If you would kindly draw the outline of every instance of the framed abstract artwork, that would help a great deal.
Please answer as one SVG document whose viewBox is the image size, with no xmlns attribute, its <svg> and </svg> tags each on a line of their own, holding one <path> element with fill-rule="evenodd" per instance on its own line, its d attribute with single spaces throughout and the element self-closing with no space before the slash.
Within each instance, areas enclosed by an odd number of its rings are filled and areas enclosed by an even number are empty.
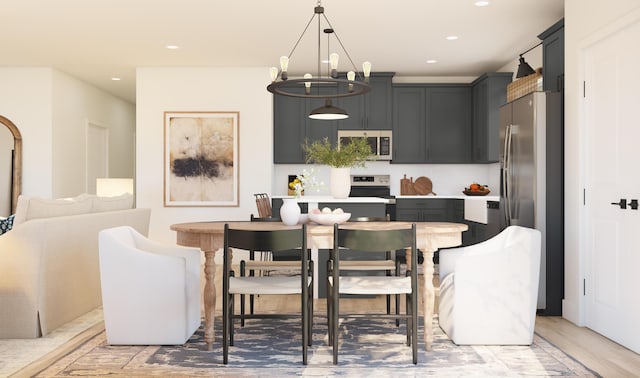
<svg viewBox="0 0 640 378">
<path fill-rule="evenodd" d="M 166 207 L 208 207 L 218 206 L 235 207 L 239 206 L 239 112 L 164 112 L 164 203 Z"/>
</svg>

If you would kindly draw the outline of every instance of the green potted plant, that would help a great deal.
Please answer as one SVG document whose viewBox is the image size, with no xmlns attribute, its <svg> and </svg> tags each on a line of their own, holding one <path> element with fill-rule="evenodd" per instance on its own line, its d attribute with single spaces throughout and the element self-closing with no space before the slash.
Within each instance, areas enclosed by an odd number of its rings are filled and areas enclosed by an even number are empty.
<svg viewBox="0 0 640 378">
<path fill-rule="evenodd" d="M 370 146 L 365 138 L 352 138 L 349 144 L 341 146 L 333 146 L 326 137 L 324 139 L 311 142 L 307 140 L 303 146 L 306 157 L 306 163 L 312 163 L 326 165 L 337 168 L 364 167 L 367 160 L 372 160 L 373 154 Z"/>
<path fill-rule="evenodd" d="M 305 141 L 303 148 L 306 155 L 306 162 L 331 166 L 330 191 L 333 197 L 338 198 L 345 198 L 349 196 L 350 188 L 350 169 L 353 167 L 364 167 L 367 160 L 373 160 L 373 154 L 370 146 L 365 138 L 352 138 L 350 143 L 340 146 L 333 146 L 329 141 L 328 138 L 311 142 Z"/>
</svg>

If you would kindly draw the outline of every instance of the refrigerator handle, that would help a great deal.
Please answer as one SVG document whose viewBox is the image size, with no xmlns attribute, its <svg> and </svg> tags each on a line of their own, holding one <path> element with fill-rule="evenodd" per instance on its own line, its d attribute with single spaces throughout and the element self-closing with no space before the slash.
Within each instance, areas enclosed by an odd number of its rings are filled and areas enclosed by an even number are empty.
<svg viewBox="0 0 640 378">
<path fill-rule="evenodd" d="M 510 227 L 511 223 L 511 214 L 512 216 L 511 207 L 510 182 L 511 176 L 511 154 L 512 132 L 512 126 L 510 123 L 506 128 L 504 151 L 504 167 L 502 171 L 503 175 L 503 191 L 505 207 L 505 225 Z"/>
</svg>

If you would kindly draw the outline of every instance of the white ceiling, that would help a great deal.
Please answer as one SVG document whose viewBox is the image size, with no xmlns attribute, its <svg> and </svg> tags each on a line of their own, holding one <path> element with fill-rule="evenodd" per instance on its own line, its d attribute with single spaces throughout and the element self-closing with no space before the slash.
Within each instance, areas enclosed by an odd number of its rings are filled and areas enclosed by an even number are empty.
<svg viewBox="0 0 640 378">
<path fill-rule="evenodd" d="M 135 102 L 135 67 L 182 66 L 276 66 L 280 56 L 289 53 L 312 15 L 317 0 L 0 0 L 0 66 L 48 66 L 70 74 L 128 101 Z M 537 35 L 564 16 L 564 0 L 490 0 L 490 6 L 476 7 L 473 0 L 322 0 L 325 14 L 358 67 L 365 60 L 372 61 L 373 71 L 393 71 L 398 76 L 475 76 L 499 69 L 539 42 Z M 291 59 L 290 74 L 316 73 L 317 25 L 315 20 Z M 340 69 L 348 70 L 346 57 L 342 54 Z M 458 35 L 457 41 L 445 40 L 448 35 Z M 177 50 L 165 49 L 168 44 L 179 45 Z M 427 59 L 437 59 L 437 64 L 426 64 Z M 265 85 L 270 76 L 265 68 Z M 111 81 L 112 76 L 120 77 L 122 81 Z"/>
</svg>

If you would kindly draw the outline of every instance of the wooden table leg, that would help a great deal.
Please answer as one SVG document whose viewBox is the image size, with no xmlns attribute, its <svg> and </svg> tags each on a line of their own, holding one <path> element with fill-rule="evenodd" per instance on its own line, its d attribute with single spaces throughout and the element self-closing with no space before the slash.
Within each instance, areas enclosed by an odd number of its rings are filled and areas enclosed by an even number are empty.
<svg viewBox="0 0 640 378">
<path fill-rule="evenodd" d="M 204 341 L 206 342 L 208 350 L 212 350 L 212 346 L 215 339 L 214 319 L 215 319 L 216 292 L 215 279 L 215 272 L 216 268 L 215 259 L 215 250 L 213 251 L 204 251 L 205 255 L 205 263 L 204 267 L 205 279 L 205 286 L 203 295 L 204 299 L 204 313 L 205 317 L 204 336 Z"/>
<path fill-rule="evenodd" d="M 425 347 L 427 351 L 430 351 L 433 339 L 433 311 L 435 303 L 435 292 L 433 284 L 433 275 L 434 271 L 433 256 L 433 251 L 423 251 L 424 260 L 423 264 L 424 284 L 424 291 L 423 295 L 424 305 L 424 335 Z"/>
<path fill-rule="evenodd" d="M 433 258 L 433 251 L 426 251 L 422 250 L 424 258 L 423 267 L 424 286 L 423 291 L 424 313 L 423 317 L 424 319 L 424 335 L 425 347 L 427 351 L 430 351 L 433 339 L 433 329 L 432 325 L 433 317 L 433 310 L 435 303 L 435 293 L 433 283 L 433 275 L 434 271 Z M 411 265 L 411 259 L 412 257 L 410 249 L 406 249 L 406 261 L 408 269 Z"/>
</svg>

